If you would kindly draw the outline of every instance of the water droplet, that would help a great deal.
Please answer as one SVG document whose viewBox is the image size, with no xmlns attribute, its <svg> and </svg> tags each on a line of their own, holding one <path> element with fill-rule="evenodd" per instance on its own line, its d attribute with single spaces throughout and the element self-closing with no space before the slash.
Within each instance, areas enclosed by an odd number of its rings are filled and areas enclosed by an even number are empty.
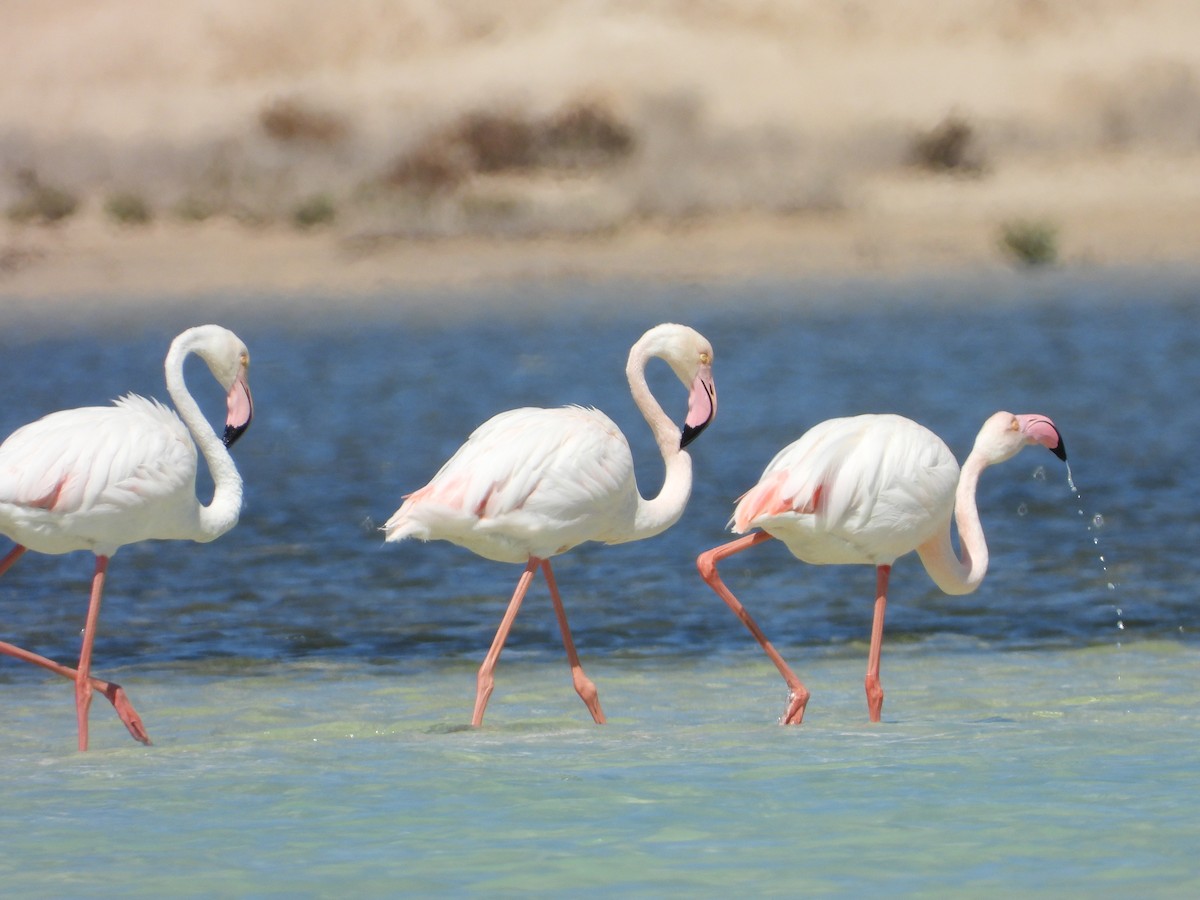
<svg viewBox="0 0 1200 900">
<path fill-rule="evenodd" d="M 1044 466 L 1038 466 L 1033 470 L 1032 476 L 1034 480 L 1044 481 L 1046 477 Z"/>
<path fill-rule="evenodd" d="M 1104 516 L 1098 512 L 1089 516 L 1087 529 L 1091 536 L 1092 544 L 1098 548 L 1100 544 L 1100 538 L 1096 532 L 1105 527 Z M 1098 560 L 1107 591 L 1116 593 L 1117 585 L 1115 580 L 1108 580 L 1111 576 L 1108 570 L 1106 553 L 1098 552 Z M 1078 507 L 1077 511 L 1080 518 L 1088 516 L 1083 507 L 1083 499 L 1073 479 L 1073 475 L 1068 463 L 1067 468 L 1067 478 L 1068 484 L 1075 497 Z M 1122 619 L 1123 610 L 1113 605 L 1116 615 L 1116 628 L 1120 631 L 1125 631 L 1125 625 Z M 1035 477 L 1042 477 L 1042 473 L 1035 473 Z M 1116 646 L 1121 646 L 1119 639 Z"/>
<path fill-rule="evenodd" d="M 1017 512 L 1018 516 L 1023 516 L 1027 515 L 1028 511 L 1027 505 L 1023 502 L 1018 505 Z"/>
</svg>

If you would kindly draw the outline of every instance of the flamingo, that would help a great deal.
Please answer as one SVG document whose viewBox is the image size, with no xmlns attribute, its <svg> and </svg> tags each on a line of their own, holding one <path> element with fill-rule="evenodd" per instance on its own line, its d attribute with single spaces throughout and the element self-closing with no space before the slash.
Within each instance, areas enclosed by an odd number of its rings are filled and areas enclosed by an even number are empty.
<svg viewBox="0 0 1200 900">
<path fill-rule="evenodd" d="M 879 670 L 889 574 L 896 559 L 915 549 L 935 585 L 950 595 L 974 592 L 986 574 L 989 557 L 975 498 L 979 476 L 986 467 L 1008 460 L 1029 443 L 1045 446 L 1066 462 L 1065 446 L 1055 424 L 1045 416 L 998 412 L 987 418 L 961 470 L 945 443 L 929 429 L 899 415 L 864 415 L 831 419 L 817 425 L 776 455 L 753 488 L 738 500 L 731 522 L 733 532 L 744 536 L 700 554 L 696 562 L 702 577 L 749 629 L 786 680 L 790 693 L 782 724 L 801 724 L 810 694 L 719 576 L 718 562 L 775 536 L 800 560 L 814 564 L 869 564 L 876 568 L 876 598 L 865 684 L 870 722 L 880 722 L 883 699 Z M 951 515 L 955 517 L 963 556 L 957 557 L 951 542 Z"/>
<path fill-rule="evenodd" d="M 595 685 L 582 670 L 549 559 L 589 540 L 613 544 L 648 538 L 665 531 L 681 517 L 692 489 L 692 464 L 685 447 L 713 420 L 717 407 L 710 342 L 690 327 L 664 323 L 649 330 L 631 347 L 626 372 L 633 399 L 650 427 L 665 464 L 665 478 L 659 494 L 649 501 L 638 493 L 629 443 L 614 422 L 600 411 L 573 406 L 552 409 L 520 408 L 498 414 L 477 428 L 427 485 L 406 496 L 403 503 L 383 526 L 388 543 L 409 538 L 450 541 L 490 560 L 526 564 L 478 675 L 472 726 L 480 726 L 494 686 L 494 670 L 522 601 L 537 570 L 541 569 L 548 585 L 572 674 L 573 685 L 597 724 L 606 722 Z M 664 359 L 689 391 L 688 413 L 681 433 L 653 396 L 644 377 L 647 363 L 653 357 Z"/>
<path fill-rule="evenodd" d="M 17 544 L 0 562 L 0 576 L 28 549 L 51 555 L 90 549 L 96 558 L 79 662 L 75 670 L 14 645 L 0 641 L 0 652 L 35 664 L 74 681 L 79 751 L 88 748 L 88 713 L 94 689 L 108 699 L 134 739 L 150 745 L 149 735 L 121 686 L 91 676 L 92 651 L 109 559 L 123 545 L 150 539 L 212 541 L 237 523 L 242 501 L 242 482 L 227 448 L 249 427 L 253 409 L 247 378 L 248 349 L 234 333 L 214 324 L 184 330 L 170 345 L 164 364 L 167 389 L 178 413 L 159 403 L 130 393 L 107 407 L 85 407 L 52 413 L 15 431 L 0 447 L 0 531 Z M 227 417 L 223 438 L 217 436 L 184 384 L 183 360 L 193 352 L 203 360 L 226 393 Z M 215 481 L 212 501 L 205 507 L 196 499 L 197 444 Z"/>
</svg>

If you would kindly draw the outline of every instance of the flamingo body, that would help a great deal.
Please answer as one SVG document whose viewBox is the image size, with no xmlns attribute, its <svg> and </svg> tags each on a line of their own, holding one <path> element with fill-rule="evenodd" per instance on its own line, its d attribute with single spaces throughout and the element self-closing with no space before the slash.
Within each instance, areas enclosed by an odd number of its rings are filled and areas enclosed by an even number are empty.
<svg viewBox="0 0 1200 900">
<path fill-rule="evenodd" d="M 830 419 L 817 425 L 775 455 L 756 485 L 739 500 L 732 519 L 733 532 L 742 534 L 759 527 L 782 541 L 797 559 L 813 564 L 889 564 L 928 540 L 950 521 L 960 466 L 941 438 L 908 418 L 887 414 Z"/>
<path fill-rule="evenodd" d="M 597 723 L 605 722 L 594 684 L 583 675 L 549 559 L 587 541 L 617 543 L 647 538 L 662 532 L 680 518 L 690 495 L 692 472 L 690 457 L 683 448 L 711 422 L 717 410 L 710 343 L 691 328 L 665 323 L 647 331 L 631 348 L 626 371 L 633 397 L 651 429 L 667 469 L 662 489 L 653 499 L 643 498 L 637 487 L 629 443 L 614 422 L 600 411 L 573 406 L 553 409 L 521 408 L 499 414 L 478 427 L 428 484 L 409 495 L 383 527 L 388 542 L 410 538 L 451 541 L 491 560 L 527 564 L 477 676 L 476 704 L 471 724 L 479 726 L 494 685 L 493 671 L 532 577 L 539 568 L 547 580 L 571 669 L 574 686 Z M 689 391 L 688 411 L 682 432 L 655 401 L 644 378 L 647 361 L 655 356 L 666 361 Z"/>
<path fill-rule="evenodd" d="M 209 324 L 186 330 L 172 342 L 164 364 L 167 386 L 177 411 L 136 395 L 126 395 L 107 407 L 86 407 L 52 413 L 15 431 L 0 447 L 0 531 L 17 544 L 0 563 L 1 575 L 28 549 L 51 555 L 89 549 L 97 558 L 78 669 L 72 669 L 12 644 L 0 642 L 0 653 L 29 661 L 75 681 L 80 750 L 88 749 L 87 715 L 93 688 L 105 693 L 136 740 L 150 741 L 120 686 L 90 676 L 91 654 L 108 561 L 123 545 L 153 539 L 213 540 L 236 525 L 242 502 L 242 483 L 227 449 L 251 423 L 253 405 L 246 377 L 249 355 L 244 343 L 229 330 Z M 226 393 L 227 415 L 223 439 L 216 435 L 183 383 L 183 360 L 192 353 L 201 357 Z M 212 502 L 203 506 L 195 496 L 199 445 L 214 479 Z"/>
</svg>

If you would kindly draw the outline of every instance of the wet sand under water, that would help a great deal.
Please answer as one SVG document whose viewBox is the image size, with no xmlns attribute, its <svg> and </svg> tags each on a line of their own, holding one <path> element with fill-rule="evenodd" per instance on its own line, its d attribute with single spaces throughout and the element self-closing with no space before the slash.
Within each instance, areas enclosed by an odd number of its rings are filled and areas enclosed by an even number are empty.
<svg viewBox="0 0 1200 900">
<path fill-rule="evenodd" d="M 595 727 L 571 690 L 563 661 L 544 653 L 505 658 L 484 728 L 468 729 L 474 664 L 375 667 L 335 662 L 252 664 L 247 672 L 212 674 L 204 666 L 132 667 L 115 674 L 129 688 L 158 743 L 150 749 L 132 744 L 111 712 L 96 705 L 93 753 L 74 753 L 69 686 L 53 682 L 7 690 L 0 765 L 6 800 L 0 873 L 7 896 L 307 896 L 477 893 L 495 896 L 622 893 L 642 897 L 678 890 L 709 897 L 729 892 L 854 895 L 868 889 L 928 895 L 1072 894 L 1186 896 L 1200 888 L 1192 844 L 1198 821 L 1191 790 L 1198 759 L 1193 684 L 1179 676 L 1200 664 L 1196 649 L 1169 643 L 1114 644 L 1085 650 L 995 652 L 960 640 L 936 640 L 886 650 L 884 722 L 867 724 L 861 684 L 864 652 L 790 652 L 813 695 L 803 727 L 776 726 L 785 699 L 781 680 L 755 648 L 704 659 L 603 658 L 586 663 L 612 719 Z"/>
</svg>

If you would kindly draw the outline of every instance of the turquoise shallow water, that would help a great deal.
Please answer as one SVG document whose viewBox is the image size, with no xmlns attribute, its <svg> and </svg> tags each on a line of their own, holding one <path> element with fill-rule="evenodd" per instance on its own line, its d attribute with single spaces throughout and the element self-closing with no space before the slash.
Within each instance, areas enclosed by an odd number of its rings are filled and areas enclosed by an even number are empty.
<svg viewBox="0 0 1200 900">
<path fill-rule="evenodd" d="M 114 557 L 97 641 L 95 671 L 125 684 L 156 744 L 133 744 L 102 698 L 92 706 L 92 751 L 77 754 L 70 686 L 30 666 L 0 658 L 0 889 L 6 897 L 291 896 L 831 895 L 1193 897 L 1198 891 L 1196 790 L 1200 469 L 1189 463 L 1200 440 L 1200 278 L 1047 272 L 1046 277 L 850 285 L 560 286 L 562 307 L 529 317 L 516 290 L 465 298 L 481 315 L 407 320 L 401 309 L 343 312 L 335 297 L 318 313 L 266 316 L 240 298 L 197 298 L 189 308 L 122 322 L 102 314 L 8 318 L 1 304 L 0 434 L 52 409 L 104 402 L 129 390 L 162 397 L 161 355 L 180 327 L 213 318 L 231 326 L 250 344 L 257 418 L 234 452 L 246 484 L 246 507 L 236 531 L 210 545 L 146 544 Z M 383 546 L 376 526 L 489 414 L 523 404 L 597 404 L 630 436 L 644 493 L 654 491 L 662 471 L 621 375 L 628 346 L 651 323 L 687 320 L 714 342 L 720 408 L 716 423 L 692 446 L 697 480 L 685 518 L 658 539 L 616 547 L 582 546 L 554 563 L 578 648 L 611 723 L 597 728 L 571 689 L 544 585 L 531 591 L 502 660 L 484 728 L 468 729 L 477 668 L 519 572 L 445 545 Z M 895 566 L 884 648 L 884 722 L 868 725 L 862 685 L 874 579 L 866 568 L 801 566 L 773 542 L 731 559 L 721 571 L 814 694 L 802 728 L 779 728 L 784 685 L 748 634 L 695 574 L 694 555 L 722 541 L 732 504 L 781 446 L 829 415 L 897 411 L 933 427 L 962 458 L 983 419 L 997 408 L 1049 414 L 1064 432 L 1077 492 L 1051 454 L 1030 450 L 984 476 L 978 498 L 993 560 L 986 582 L 970 597 L 941 596 L 912 557 Z M 91 559 L 28 555 L 0 580 L 0 637 L 66 661 L 77 655 Z M 685 397 L 668 373 L 651 374 L 668 410 L 682 414 Z M 197 368 L 189 383 L 215 413 L 220 406 Z"/>
<path fill-rule="evenodd" d="M 1197 766 L 1196 649 L 1169 642 L 1072 650 L 999 652 L 949 640 L 939 646 L 899 647 L 886 660 L 884 722 L 868 726 L 861 687 L 862 653 L 791 654 L 815 696 L 802 729 L 776 726 L 784 695 L 775 670 L 750 651 L 694 661 L 608 658 L 589 666 L 613 721 L 603 728 L 586 723 L 558 658 L 507 659 L 485 728 L 466 730 L 474 674 L 467 664 L 424 666 L 419 677 L 349 664 L 290 663 L 234 674 L 134 668 L 117 674 L 154 715 L 155 748 L 107 740 L 87 756 L 70 752 L 69 695 L 56 685 L 27 687 L 7 698 L 0 762 L 5 801 L 0 872 L 6 896 L 383 896 L 399 894 L 709 896 L 898 893 L 932 896 L 1194 896 L 1197 889 L 1195 783 Z M 101 733 L 120 727 L 106 710 L 96 710 Z"/>
</svg>

